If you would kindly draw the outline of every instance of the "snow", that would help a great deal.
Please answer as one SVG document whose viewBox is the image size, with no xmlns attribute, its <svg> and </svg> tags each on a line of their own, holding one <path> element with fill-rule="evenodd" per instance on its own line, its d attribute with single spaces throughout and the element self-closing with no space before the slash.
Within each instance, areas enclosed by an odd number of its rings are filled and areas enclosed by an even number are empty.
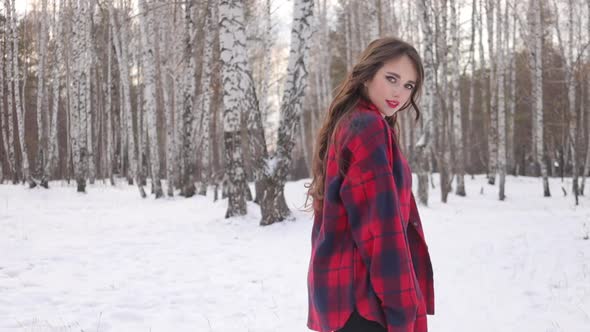
<svg viewBox="0 0 590 332">
<path fill-rule="evenodd" d="M 119 182 L 115 188 L 103 183 L 88 186 L 88 194 L 76 194 L 74 183 L 51 182 L 51 190 L 35 189 L 5 184 L 0 187 L 0 331 L 288 331 L 306 331 L 307 306 L 306 277 L 310 245 L 311 215 L 301 210 L 305 199 L 305 184 L 308 180 L 287 183 L 286 197 L 296 219 L 264 227 L 258 226 L 260 216 L 255 204 L 248 203 L 248 216 L 227 220 L 223 218 L 227 201 L 212 202 L 212 197 L 141 199 L 136 189 Z M 580 196 L 580 205 L 576 207 L 571 196 L 563 197 L 561 186 L 570 191 L 572 179 L 549 179 L 553 197 L 542 198 L 542 182 L 537 178 L 507 176 L 506 201 L 498 202 L 497 187 L 488 186 L 483 175 L 466 178 L 467 198 L 450 195 L 448 204 L 441 203 L 438 188 L 430 190 L 430 207 L 419 207 L 434 267 L 436 315 L 428 316 L 430 331 L 590 331 L 590 240 L 584 240 L 590 230 L 590 198 Z"/>
</svg>

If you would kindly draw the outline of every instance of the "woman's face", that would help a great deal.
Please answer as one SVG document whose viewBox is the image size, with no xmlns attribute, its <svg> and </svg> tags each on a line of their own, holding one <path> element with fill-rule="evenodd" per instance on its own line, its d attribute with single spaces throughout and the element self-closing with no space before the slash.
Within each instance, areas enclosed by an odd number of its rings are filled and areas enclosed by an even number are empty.
<svg viewBox="0 0 590 332">
<path fill-rule="evenodd" d="M 390 116 L 403 107 L 409 99 L 411 94 L 416 87 L 417 72 L 413 63 L 409 57 L 405 54 L 397 58 L 385 62 L 383 66 L 378 70 L 374 77 L 365 83 L 370 101 L 377 107 L 383 116 Z"/>
</svg>

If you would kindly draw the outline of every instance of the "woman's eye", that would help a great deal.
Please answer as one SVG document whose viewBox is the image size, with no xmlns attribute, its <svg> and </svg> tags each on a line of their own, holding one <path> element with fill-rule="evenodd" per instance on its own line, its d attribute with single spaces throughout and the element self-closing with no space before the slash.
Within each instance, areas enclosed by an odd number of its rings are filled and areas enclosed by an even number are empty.
<svg viewBox="0 0 590 332">
<path fill-rule="evenodd" d="M 395 77 L 391 76 L 387 76 L 387 78 L 386 76 L 387 80 L 391 82 L 391 83 L 395 83 L 396 81 Z"/>
<path fill-rule="evenodd" d="M 407 84 L 406 87 L 407 89 L 412 90 L 414 89 L 414 86 L 410 84 Z"/>
</svg>

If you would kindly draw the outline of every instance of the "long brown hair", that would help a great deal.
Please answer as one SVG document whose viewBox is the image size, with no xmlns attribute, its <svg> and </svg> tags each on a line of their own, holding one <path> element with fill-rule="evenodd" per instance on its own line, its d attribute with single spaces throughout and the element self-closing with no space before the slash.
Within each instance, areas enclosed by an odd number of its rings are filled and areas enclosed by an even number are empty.
<svg viewBox="0 0 590 332">
<path fill-rule="evenodd" d="M 365 88 L 364 83 L 372 79 L 380 68 L 388 61 L 407 55 L 413 63 L 418 75 L 417 81 L 408 101 L 398 111 L 402 111 L 411 106 L 416 112 L 415 120 L 419 120 L 420 112 L 417 105 L 424 79 L 424 72 L 421 59 L 415 48 L 405 41 L 392 37 L 384 37 L 372 41 L 362 53 L 359 60 L 345 79 L 336 89 L 336 95 L 331 103 L 315 142 L 312 166 L 312 182 L 305 185 L 308 189 L 306 203 L 308 210 L 321 211 L 324 194 L 324 186 L 328 146 L 333 140 L 334 134 L 342 119 L 353 111 L 360 100 L 369 101 Z M 397 112 L 393 116 L 385 118 L 391 128 L 395 128 L 397 121 Z M 309 208 L 308 201 L 311 196 L 313 203 Z"/>
</svg>

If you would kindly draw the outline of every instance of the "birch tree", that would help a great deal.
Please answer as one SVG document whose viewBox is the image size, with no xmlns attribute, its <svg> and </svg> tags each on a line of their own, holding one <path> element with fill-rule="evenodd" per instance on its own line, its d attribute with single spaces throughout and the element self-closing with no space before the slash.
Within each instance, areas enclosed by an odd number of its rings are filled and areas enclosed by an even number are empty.
<svg viewBox="0 0 590 332">
<path fill-rule="evenodd" d="M 156 79 L 155 56 L 155 36 L 157 33 L 154 29 L 154 15 L 146 0 L 140 0 L 139 6 L 143 12 L 140 16 L 141 36 L 143 50 L 142 55 L 142 63 L 144 71 L 143 94 L 144 92 L 144 108 L 147 115 L 147 135 L 149 139 L 150 155 L 150 164 L 153 190 L 156 198 L 159 198 L 163 196 L 160 177 L 160 166 L 157 131 L 156 114 Z"/>
<path fill-rule="evenodd" d="M 54 36 L 54 48 L 51 78 L 52 95 L 51 116 L 48 126 L 48 140 L 47 145 L 48 151 L 46 160 L 44 161 L 42 177 L 39 185 L 48 188 L 49 184 L 49 179 L 53 171 L 56 162 L 58 150 L 57 131 L 58 126 L 57 119 L 60 101 L 60 71 L 62 70 L 63 56 L 63 32 L 62 25 L 64 5 L 61 1 L 59 11 L 55 11 L 55 0 L 53 3 L 55 20 L 51 23 L 51 31 Z"/>
<path fill-rule="evenodd" d="M 586 157 L 582 177 L 582 181 L 581 185 L 580 190 L 581 195 L 584 195 L 584 190 L 586 177 L 590 175 L 590 132 L 587 136 L 586 149 Z M 586 77 L 586 94 L 588 101 L 584 108 L 582 106 L 582 110 L 586 112 L 586 119 L 587 127 L 590 131 L 590 72 L 587 72 Z M 590 2 L 587 2 L 587 35 L 590 40 Z M 590 62 L 590 48 L 588 48 L 588 58 Z"/>
<path fill-rule="evenodd" d="M 86 48 L 83 59 L 83 69 L 85 72 L 84 77 L 86 81 L 84 94 L 86 101 L 84 108 L 84 115 L 85 117 L 83 127 L 86 131 L 86 135 L 82 134 L 85 140 L 86 151 L 87 155 L 84 161 L 84 168 L 90 184 L 94 184 L 96 176 L 96 157 L 94 145 L 95 144 L 94 133 L 94 127 L 97 125 L 96 116 L 97 101 L 92 98 L 93 77 L 96 71 L 93 64 L 96 63 L 95 43 L 92 37 L 93 33 L 95 6 L 94 0 L 88 0 L 86 6 L 88 12 L 84 22 L 84 29 L 83 42 Z"/>
<path fill-rule="evenodd" d="M 490 114 L 490 109 L 488 101 L 489 95 L 487 87 L 489 87 L 490 77 L 490 71 L 487 70 L 485 59 L 484 42 L 483 27 L 485 26 L 484 19 L 484 0 L 478 0 L 478 22 L 477 27 L 478 39 L 479 61 L 480 81 L 482 81 L 480 89 L 481 97 L 481 107 L 483 114 Z M 485 126 L 488 122 L 486 120 L 484 123 L 484 134 L 486 133 Z M 482 157 L 479 155 L 484 152 L 478 150 L 478 157 Z M 489 174 L 489 167 L 487 171 Z"/>
<path fill-rule="evenodd" d="M 450 0 L 451 14 L 451 35 L 453 48 L 452 53 L 451 70 L 451 97 L 453 117 L 454 142 L 455 156 L 455 172 L 457 179 L 456 194 L 460 196 L 465 196 L 465 185 L 464 181 L 465 167 L 463 140 L 463 134 L 462 117 L 460 101 L 461 98 L 460 93 L 460 32 L 457 22 L 459 21 L 457 3 L 455 0 Z"/>
<path fill-rule="evenodd" d="M 380 23 L 379 25 L 380 20 L 378 15 L 379 9 L 378 9 L 380 2 L 379 0 L 366 0 L 365 4 L 367 11 L 367 26 L 368 38 L 363 45 L 363 47 L 367 45 L 373 40 L 379 37 L 380 29 Z M 379 1 L 379 5 L 377 2 Z"/>
<path fill-rule="evenodd" d="M 448 53 L 449 49 L 448 44 L 448 0 L 444 0 L 434 6 L 439 15 L 435 19 L 435 23 L 437 30 L 435 41 L 436 47 L 436 59 L 439 64 L 438 69 L 441 73 L 436 76 L 437 88 L 437 101 L 441 115 L 433 117 L 436 128 L 441 128 L 438 132 L 438 149 L 436 152 L 438 169 L 440 174 L 440 179 L 441 201 L 446 203 L 452 180 L 451 175 L 451 160 L 452 130 L 452 112 L 449 108 L 450 103 L 448 103 L 449 95 L 448 81 L 447 77 L 449 73 L 448 66 Z"/>
<path fill-rule="evenodd" d="M 119 72 L 121 89 L 121 117 L 122 145 L 127 148 L 121 149 L 126 151 L 127 162 L 128 168 L 127 173 L 128 183 L 132 185 L 135 179 L 141 194 L 143 190 L 140 183 L 137 183 L 137 167 L 136 143 L 132 113 L 131 108 L 131 89 L 130 91 L 129 57 L 128 26 L 124 21 L 122 15 L 122 10 L 121 8 L 116 16 L 113 7 L 112 1 L 109 2 L 109 14 L 110 22 L 112 29 L 119 32 L 113 34 L 113 39 Z"/>
<path fill-rule="evenodd" d="M 580 195 L 584 195 L 585 183 L 586 177 L 590 175 L 590 134 L 588 134 L 586 144 L 586 155 L 582 177 L 582 180 L 580 188 Z M 586 112 L 586 124 L 587 128 L 590 128 L 590 113 L 588 110 L 590 106 L 587 104 L 581 109 Z M 586 79 L 587 83 L 586 84 L 587 89 L 586 94 L 590 100 L 590 82 L 590 73 L 588 73 Z M 590 11 L 590 4 L 589 9 Z M 590 14 L 589 19 L 590 21 Z"/>
<path fill-rule="evenodd" d="M 505 187 L 506 165 L 506 124 L 505 101 L 504 91 L 505 69 L 504 58 L 505 60 L 505 54 L 503 48 L 503 24 L 505 24 L 502 19 L 503 14 L 502 7 L 502 0 L 497 3 L 496 17 L 497 21 L 496 22 L 497 29 L 496 33 L 497 59 L 497 96 L 498 132 L 498 168 L 500 180 L 499 187 L 499 200 L 505 200 Z"/>
<path fill-rule="evenodd" d="M 45 89 L 45 84 L 44 80 L 45 76 L 45 67 L 47 48 L 47 29 L 48 23 L 47 0 L 41 0 L 41 20 L 38 33 L 39 37 L 39 61 L 37 75 L 37 97 L 36 108 L 38 136 L 38 145 L 36 162 L 37 176 L 43 180 L 47 177 L 44 173 L 45 168 L 43 166 L 47 157 L 46 155 L 48 146 L 48 139 L 46 131 L 46 127 L 48 123 L 45 118 L 48 111 L 44 109 Z"/>
<path fill-rule="evenodd" d="M 330 30 L 328 23 L 327 0 L 317 0 L 314 5 L 315 11 L 314 16 L 312 48 L 317 51 L 310 54 L 310 66 L 315 69 L 310 72 L 310 85 L 309 89 L 312 93 L 307 96 L 300 120 L 300 137 L 303 154 L 309 174 L 312 172 L 311 166 L 312 160 L 312 142 L 318 131 L 321 124 L 321 116 L 327 110 L 332 99 L 332 81 L 331 77 L 332 57 L 329 32 Z M 346 54 L 350 53 L 350 49 L 346 49 Z M 343 57 L 343 60 L 348 62 L 350 60 Z M 346 16 L 349 14 L 342 14 Z"/>
<path fill-rule="evenodd" d="M 497 139 L 498 132 L 497 121 L 498 114 L 497 105 L 497 90 L 498 88 L 496 76 L 496 59 L 494 45 L 494 21 L 495 5 L 497 2 L 493 0 L 484 0 L 486 13 L 488 40 L 488 49 L 490 70 L 490 74 L 488 78 L 489 86 L 489 106 L 488 113 L 489 117 L 488 144 L 488 183 L 494 186 L 497 167 L 498 150 Z"/>
<path fill-rule="evenodd" d="M 106 83 L 103 88 L 104 93 L 106 96 L 105 112 L 106 130 L 106 136 L 105 140 L 106 148 L 105 155 L 106 177 L 110 180 L 111 185 L 115 185 L 113 173 L 114 146 L 114 132 L 113 128 L 114 124 L 114 117 L 112 105 L 113 103 L 112 98 L 113 92 L 112 69 L 112 62 L 113 38 L 114 28 L 111 22 L 111 15 L 113 15 L 112 8 L 112 0 L 109 3 L 109 10 L 107 14 L 109 18 L 107 30 L 108 29 L 106 42 L 107 52 L 107 74 Z"/>
<path fill-rule="evenodd" d="M 223 97 L 224 110 L 223 115 L 223 125 L 227 181 L 228 209 L 225 218 L 246 214 L 246 195 L 242 189 L 246 186 L 245 174 L 242 157 L 240 128 L 241 120 L 241 103 L 245 98 L 245 90 L 240 84 L 242 77 L 239 72 L 245 70 L 247 59 L 245 48 L 244 12 L 242 0 L 219 0 L 219 32 L 222 67 L 222 81 L 224 82 Z"/>
<path fill-rule="evenodd" d="M 533 124 L 535 151 L 535 157 L 541 171 L 541 175 L 543 179 L 543 190 L 545 198 L 550 196 L 547 169 L 544 159 L 543 118 L 543 83 L 542 79 L 543 63 L 543 40 L 542 9 L 540 1 L 532 1 L 530 20 L 530 29 L 533 33 L 532 49 L 530 49 L 533 67 L 532 68 L 533 77 L 532 78 L 533 85 L 532 92 L 533 108 L 534 120 Z"/>
<path fill-rule="evenodd" d="M 424 205 L 428 205 L 429 182 L 428 171 L 428 157 L 429 153 L 433 148 L 433 124 L 432 117 L 434 104 L 435 78 L 435 69 L 433 45 L 434 45 L 434 30 L 432 25 L 431 0 L 418 0 L 418 11 L 421 17 L 421 27 L 424 38 L 424 92 L 422 106 L 422 110 L 421 135 L 416 144 L 417 152 L 418 196 L 420 203 Z"/>
<path fill-rule="evenodd" d="M 562 36 L 562 29 L 559 18 L 560 16 L 556 1 L 553 2 L 555 13 L 555 28 L 558 39 L 559 48 L 564 64 L 564 70 L 567 94 L 568 114 L 568 124 L 569 128 L 567 144 L 571 155 L 572 165 L 572 190 L 577 205 L 579 204 L 578 199 L 579 194 L 578 179 L 578 156 L 577 152 L 578 142 L 577 114 L 576 109 L 576 100 L 577 82 L 575 77 L 575 73 L 582 57 L 588 44 L 583 45 L 574 35 L 574 25 L 582 23 L 575 21 L 574 12 L 582 8 L 578 9 L 573 0 L 567 0 L 567 19 L 565 25 L 567 29 L 567 39 Z M 576 52 L 573 51 L 576 47 Z"/>
<path fill-rule="evenodd" d="M 343 8 L 344 14 L 344 28 L 345 46 L 346 64 L 347 72 L 351 71 L 353 64 L 353 48 L 352 25 L 352 17 L 351 19 L 352 14 L 350 10 L 346 10 L 348 2 L 343 3 L 344 10 Z M 346 1 L 348 0 L 343 0 Z"/>
<path fill-rule="evenodd" d="M 202 84 L 203 88 L 203 95 L 201 108 L 203 113 L 202 150 L 202 183 L 198 194 L 205 196 L 207 191 L 207 186 L 209 185 L 211 176 L 211 155 L 212 157 L 210 128 L 211 126 L 211 105 L 212 93 L 211 82 L 212 70 L 214 59 L 214 54 L 213 49 L 215 33 L 217 32 L 217 0 L 212 0 L 208 9 L 206 24 L 205 50 L 203 57 L 203 80 Z M 269 8 L 271 6 L 267 4 Z"/>
<path fill-rule="evenodd" d="M 88 0 L 77 0 L 72 3 L 74 11 L 73 20 L 70 30 L 70 36 L 72 43 L 71 53 L 72 65 L 72 79 L 70 83 L 72 94 L 70 101 L 72 146 L 74 170 L 74 174 L 77 184 L 77 192 L 86 192 L 86 181 L 88 177 L 88 150 L 87 146 L 88 124 L 87 120 L 89 103 L 88 92 L 89 94 L 88 78 L 90 74 L 89 69 L 90 66 L 89 61 L 88 48 L 86 35 L 89 24 L 89 5 Z"/>
<path fill-rule="evenodd" d="M 177 8 L 181 5 L 174 5 L 172 6 L 163 6 L 162 9 L 168 19 L 163 20 L 160 36 L 162 47 L 162 52 L 160 56 L 161 62 L 161 68 L 162 94 L 164 106 L 166 133 L 166 167 L 167 187 L 166 192 L 169 197 L 174 196 L 174 186 L 176 179 L 175 162 L 178 155 L 177 150 L 177 130 L 176 105 L 179 104 L 177 96 L 179 88 L 178 84 L 180 56 L 183 52 L 177 52 L 181 47 L 182 38 L 169 38 L 176 35 L 176 26 L 171 18 L 176 14 Z"/>
<path fill-rule="evenodd" d="M 20 152 L 21 152 L 22 174 L 23 180 L 27 182 L 30 188 L 36 187 L 36 183 L 32 178 L 30 174 L 29 163 L 29 159 L 27 145 L 25 141 L 24 110 L 21 100 L 20 77 L 19 58 L 18 54 L 19 46 L 19 40 L 17 28 L 17 20 L 14 1 L 6 0 L 5 6 L 8 15 L 7 19 L 10 30 L 10 38 L 9 42 L 11 49 L 9 53 L 10 64 L 11 68 L 9 72 L 9 87 L 8 91 L 9 95 L 9 101 L 8 105 L 9 109 L 9 128 L 12 126 L 12 100 L 14 103 L 17 125 L 17 129 Z M 9 129 L 9 143 L 11 146 L 12 133 Z"/>
<path fill-rule="evenodd" d="M 196 67 L 193 53 L 194 43 L 192 36 L 195 27 L 194 20 L 193 0 L 188 0 L 185 6 L 184 25 L 185 25 L 184 36 L 184 56 L 183 60 L 185 65 L 184 80 L 182 88 L 182 120 L 181 129 L 182 134 L 181 141 L 181 174 L 180 178 L 181 194 L 186 197 L 192 197 L 195 193 L 196 189 L 194 183 L 194 168 L 193 157 L 190 152 L 192 151 L 193 130 L 194 122 L 193 107 L 195 103 L 195 79 Z"/>
<path fill-rule="evenodd" d="M 476 69 L 477 69 L 475 57 L 475 45 L 477 14 L 477 0 L 472 0 L 472 4 L 471 25 L 471 27 L 469 57 L 469 63 L 471 71 L 471 83 L 469 87 L 469 97 L 467 109 L 467 114 L 468 118 L 467 123 L 468 127 L 466 131 L 467 135 L 467 142 L 471 141 L 473 137 L 473 115 L 475 108 L 475 91 Z M 465 156 L 465 162 L 468 168 L 472 170 L 472 162 L 473 158 L 472 153 L 472 149 L 467 149 Z"/>
<path fill-rule="evenodd" d="M 6 132 L 7 131 L 6 120 L 6 109 L 4 106 L 4 90 L 5 85 L 4 72 L 4 63 L 5 55 L 4 42 L 0 40 L 0 122 L 1 126 L 0 129 L 0 133 L 3 144 L 2 149 L 3 147 L 3 156 L 7 155 L 9 150 Z M 4 180 L 4 171 L 2 158 L 0 158 L 0 185 Z M 6 36 L 5 27 L 5 22 L 0 22 L 0 35 Z M 10 166 L 10 159 L 8 159 L 9 164 Z"/>
<path fill-rule="evenodd" d="M 265 190 L 260 202 L 262 218 L 261 225 L 267 225 L 277 221 L 282 221 L 290 214 L 284 198 L 284 186 L 291 163 L 291 154 L 298 131 L 303 99 L 307 82 L 307 62 L 311 39 L 314 1 L 310 0 L 294 0 L 293 19 L 291 34 L 291 42 L 287 72 L 287 78 L 282 99 L 277 149 L 273 158 L 269 160 L 265 175 Z"/>
<path fill-rule="evenodd" d="M 507 152 L 507 166 L 514 175 L 519 175 L 516 168 L 515 143 L 515 133 L 516 105 L 517 101 L 516 94 L 516 70 L 517 66 L 516 62 L 517 56 L 516 48 L 517 42 L 517 14 L 515 4 L 509 1 L 506 6 L 507 13 L 506 17 L 507 23 L 505 24 L 506 28 L 506 43 L 507 51 L 509 54 L 508 80 L 507 89 L 510 95 L 507 111 L 507 120 L 506 124 L 507 128 L 506 146 Z M 511 14 L 512 18 L 512 24 L 507 24 L 510 19 Z M 511 38 L 512 40 L 512 46 L 508 45 Z M 510 7 L 511 9 L 510 15 L 508 14 Z"/>
</svg>

